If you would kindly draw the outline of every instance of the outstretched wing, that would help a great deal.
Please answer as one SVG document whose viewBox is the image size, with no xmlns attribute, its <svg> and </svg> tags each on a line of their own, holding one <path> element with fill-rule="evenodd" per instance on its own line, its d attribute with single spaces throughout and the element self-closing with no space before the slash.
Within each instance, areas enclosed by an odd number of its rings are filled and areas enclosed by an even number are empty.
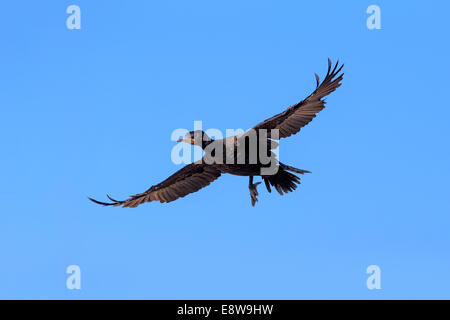
<svg viewBox="0 0 450 320">
<path fill-rule="evenodd" d="M 315 119 L 317 113 L 324 109 L 326 102 L 323 98 L 335 90 L 341 85 L 340 82 L 343 78 L 343 73 L 338 75 L 344 66 L 342 65 L 338 68 L 339 64 L 339 60 L 331 71 L 332 64 L 330 59 L 328 59 L 328 71 L 326 76 L 323 81 L 319 85 L 319 77 L 315 73 L 317 85 L 315 91 L 303 101 L 291 106 L 283 112 L 276 115 L 262 122 L 254 127 L 253 130 L 266 129 L 267 131 L 267 136 L 270 137 L 270 129 L 279 129 L 279 138 L 288 137 L 299 132 L 301 128 L 308 124 L 314 117 Z"/>
<path fill-rule="evenodd" d="M 99 201 L 89 198 L 93 202 L 106 206 L 112 206 L 135 207 L 145 202 L 155 201 L 166 202 L 170 202 L 194 192 L 208 185 L 222 174 L 216 167 L 202 163 L 196 162 L 186 166 L 162 182 L 153 186 L 146 191 L 142 193 L 130 196 L 129 199 L 122 201 L 118 201 L 112 198 L 107 195 L 112 202 L 108 203 Z"/>
</svg>

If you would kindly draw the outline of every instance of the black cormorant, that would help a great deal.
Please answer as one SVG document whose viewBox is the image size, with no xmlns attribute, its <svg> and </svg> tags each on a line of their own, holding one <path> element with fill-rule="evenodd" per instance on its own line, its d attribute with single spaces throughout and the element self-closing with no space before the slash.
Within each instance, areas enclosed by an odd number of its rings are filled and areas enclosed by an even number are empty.
<svg viewBox="0 0 450 320">
<path fill-rule="evenodd" d="M 296 184 L 300 183 L 300 178 L 292 173 L 302 174 L 311 172 L 286 165 L 276 160 L 271 150 L 278 146 L 276 140 L 290 136 L 298 132 L 314 118 L 325 106 L 325 97 L 339 87 L 344 73 L 339 74 L 343 67 L 338 61 L 332 69 L 331 62 L 328 58 L 328 72 L 320 84 L 318 74 L 315 75 L 317 84 L 314 92 L 305 99 L 296 104 L 291 106 L 284 111 L 260 123 L 242 135 L 233 136 L 218 140 L 212 140 L 202 131 L 191 131 L 182 139 L 177 140 L 202 147 L 205 151 L 204 157 L 200 160 L 186 166 L 162 182 L 151 187 L 146 191 L 132 196 L 128 199 L 121 201 L 116 200 L 107 195 L 111 202 L 103 202 L 90 198 L 93 202 L 106 206 L 136 207 L 145 202 L 157 201 L 164 202 L 170 202 L 194 192 L 208 185 L 223 173 L 249 177 L 249 187 L 252 206 L 257 202 L 257 185 L 262 182 L 253 183 L 253 176 L 261 176 L 269 192 L 271 192 L 271 185 L 281 194 L 296 190 Z M 260 149 L 267 142 L 267 150 L 260 155 Z M 256 134 L 257 142 L 251 143 L 251 134 Z M 252 146 L 255 146 L 253 153 L 257 157 L 252 159 Z M 238 147 L 244 145 L 244 151 Z M 267 159 L 273 160 L 268 164 Z M 258 141 L 263 141 L 262 146 Z M 270 167 L 275 169 L 270 171 Z"/>
</svg>

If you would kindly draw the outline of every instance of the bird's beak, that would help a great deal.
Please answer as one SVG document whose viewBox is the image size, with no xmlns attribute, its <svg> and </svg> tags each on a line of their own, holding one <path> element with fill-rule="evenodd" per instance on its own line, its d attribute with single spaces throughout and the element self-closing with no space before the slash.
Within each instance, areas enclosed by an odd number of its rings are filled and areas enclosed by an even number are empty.
<svg viewBox="0 0 450 320">
<path fill-rule="evenodd" d="M 191 145 L 194 145 L 195 141 L 194 139 L 191 139 L 190 142 Z M 187 142 L 183 139 L 178 139 L 177 142 Z"/>
</svg>

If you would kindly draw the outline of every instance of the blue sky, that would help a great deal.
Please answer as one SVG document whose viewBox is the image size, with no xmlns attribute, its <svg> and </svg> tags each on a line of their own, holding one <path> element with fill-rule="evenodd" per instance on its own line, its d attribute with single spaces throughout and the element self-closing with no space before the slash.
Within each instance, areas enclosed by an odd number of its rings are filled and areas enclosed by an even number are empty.
<svg viewBox="0 0 450 320">
<path fill-rule="evenodd" d="M 449 68 L 448 15 L 450 4 L 445 1 L 364 1 L 339 3 L 335 1 L 160 1 L 75 1 L 16 1 L 3 4 L 0 16 L 0 106 L 1 175 L 0 254 L 0 298 L 49 299 L 408 299 L 449 298 L 450 271 L 449 136 L 448 72 Z M 259 203 L 251 208 L 246 177 L 224 176 L 200 192 L 169 204 L 151 203 L 132 209 L 98 207 L 87 200 L 87 195 L 103 199 L 106 192 L 119 199 L 145 190 L 180 169 L 170 161 L 173 145 L 170 135 L 175 128 L 192 129 L 194 120 L 202 120 L 204 128 L 248 128 L 306 97 L 315 87 L 314 73 L 324 76 L 328 57 L 345 62 L 343 85 L 328 98 L 327 108 L 299 134 L 283 140 L 279 152 L 283 162 L 314 172 L 304 177 L 299 190 L 281 197 L 260 187 Z M 373 3 L 381 6 L 381 30 L 366 29 L 366 8 Z M 65 270 L 70 264 L 81 267 L 81 290 L 67 290 Z M 66 29 L 66 8 L 74 3 L 81 8 L 81 30 Z M 381 290 L 366 289 L 366 268 L 373 264 L 381 267 Z"/>
</svg>

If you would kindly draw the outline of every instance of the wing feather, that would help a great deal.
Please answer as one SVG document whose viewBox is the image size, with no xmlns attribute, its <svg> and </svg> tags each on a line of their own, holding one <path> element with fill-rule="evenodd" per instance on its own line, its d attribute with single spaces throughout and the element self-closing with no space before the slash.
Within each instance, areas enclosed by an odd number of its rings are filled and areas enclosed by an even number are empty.
<svg viewBox="0 0 450 320">
<path fill-rule="evenodd" d="M 328 58 L 328 70 L 324 79 L 320 84 L 319 76 L 315 73 L 316 83 L 317 86 L 315 91 L 304 100 L 290 107 L 284 111 L 260 123 L 253 128 L 254 130 L 265 129 L 267 130 L 267 136 L 270 137 L 270 129 L 279 129 L 279 138 L 285 138 L 297 133 L 305 126 L 315 118 L 317 113 L 324 109 L 326 102 L 323 98 L 336 90 L 341 84 L 344 73 L 339 74 L 344 66 L 343 64 L 339 66 L 339 61 L 332 67 L 331 60 Z"/>
<path fill-rule="evenodd" d="M 208 185 L 222 174 L 216 167 L 199 162 L 197 162 L 186 166 L 162 182 L 153 186 L 146 191 L 145 192 L 133 195 L 128 200 L 119 201 L 112 198 L 108 195 L 107 196 L 111 202 L 103 202 L 90 198 L 89 199 L 94 202 L 106 206 L 112 206 L 135 207 L 145 202 L 157 201 L 164 202 L 170 202 L 185 196 L 191 193 L 195 192 Z"/>
</svg>

